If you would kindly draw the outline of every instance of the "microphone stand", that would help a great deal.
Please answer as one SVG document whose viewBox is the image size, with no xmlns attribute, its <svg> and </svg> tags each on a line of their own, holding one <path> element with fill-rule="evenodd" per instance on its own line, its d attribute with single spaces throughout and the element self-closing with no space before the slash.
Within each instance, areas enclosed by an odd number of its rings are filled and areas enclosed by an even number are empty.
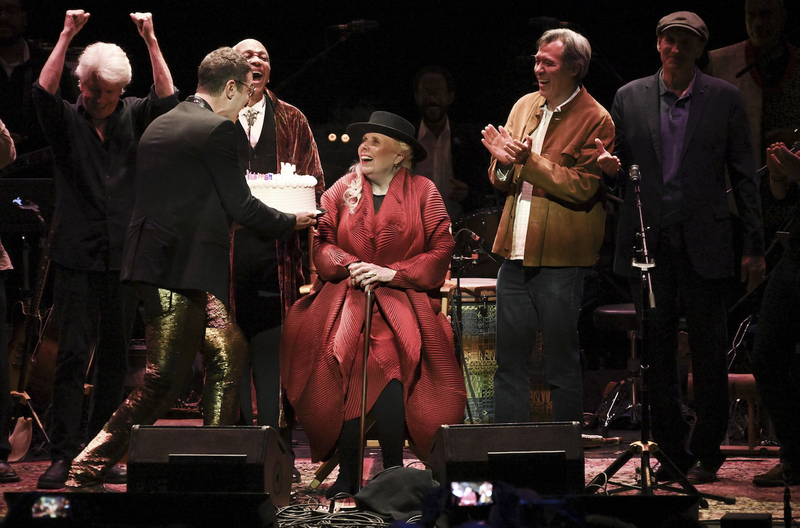
<svg viewBox="0 0 800 528">
<path fill-rule="evenodd" d="M 730 504 L 735 504 L 735 498 L 701 493 L 696 488 L 659 447 L 655 442 L 650 441 L 650 418 L 648 380 L 648 348 L 644 337 L 649 331 L 653 313 L 656 309 L 656 301 L 652 286 L 651 272 L 656 262 L 650 257 L 646 240 L 647 229 L 644 224 L 642 203 L 640 193 L 640 181 L 639 166 L 633 165 L 630 169 L 630 179 L 634 189 L 639 221 L 639 231 L 637 235 L 641 243 L 640 262 L 635 256 L 632 260 L 632 267 L 639 269 L 642 288 L 641 326 L 642 334 L 639 338 L 642 346 L 642 362 L 640 366 L 641 390 L 641 433 L 640 440 L 630 444 L 627 450 L 602 472 L 593 478 L 585 489 L 586 494 L 594 494 L 604 489 L 609 495 L 632 490 L 638 491 L 638 495 L 652 496 L 655 490 L 665 490 L 681 494 L 698 496 L 701 507 L 708 508 L 707 498 Z M 631 485 L 611 480 L 616 473 L 635 456 L 640 456 L 640 468 L 638 485 Z M 653 472 L 650 466 L 651 455 L 666 469 L 672 480 L 659 484 L 651 484 Z M 605 489 L 609 483 L 619 487 L 611 490 Z M 681 488 L 672 486 L 672 482 L 677 482 Z"/>
<path fill-rule="evenodd" d="M 463 262 L 467 260 L 474 263 L 474 258 L 471 254 L 469 257 L 459 254 L 453 257 L 452 261 L 455 272 L 456 282 L 455 292 L 453 298 L 453 304 L 455 308 L 455 316 L 453 316 L 453 309 L 451 306 L 451 322 L 454 333 L 457 359 L 460 363 L 469 393 L 473 401 L 477 401 L 471 375 L 465 357 L 463 347 L 462 293 L 461 288 L 461 277 L 463 266 Z M 469 424 L 474 424 L 475 422 L 469 402 L 467 402 L 466 409 Z M 461 229 L 455 234 L 454 238 L 457 242 L 461 236 L 469 230 Z M 460 247 L 457 243 L 456 248 Z"/>
</svg>

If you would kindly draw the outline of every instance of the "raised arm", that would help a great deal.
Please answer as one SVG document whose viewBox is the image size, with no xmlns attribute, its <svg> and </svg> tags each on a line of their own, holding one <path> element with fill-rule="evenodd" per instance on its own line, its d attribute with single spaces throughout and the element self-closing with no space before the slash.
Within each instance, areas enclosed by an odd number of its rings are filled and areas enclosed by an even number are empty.
<svg viewBox="0 0 800 528">
<path fill-rule="evenodd" d="M 162 99 L 171 95 L 175 92 L 173 81 L 171 74 L 156 39 L 153 26 L 152 14 L 136 12 L 129 15 L 137 27 L 139 33 L 145 41 L 150 57 L 156 94 Z"/>
<path fill-rule="evenodd" d="M 64 66 L 66 54 L 69 45 L 74 37 L 88 21 L 90 14 L 86 13 L 82 10 L 70 10 L 66 12 L 64 26 L 58 40 L 40 73 L 39 79 L 39 83 L 49 94 L 54 95 L 58 90 Z"/>
</svg>

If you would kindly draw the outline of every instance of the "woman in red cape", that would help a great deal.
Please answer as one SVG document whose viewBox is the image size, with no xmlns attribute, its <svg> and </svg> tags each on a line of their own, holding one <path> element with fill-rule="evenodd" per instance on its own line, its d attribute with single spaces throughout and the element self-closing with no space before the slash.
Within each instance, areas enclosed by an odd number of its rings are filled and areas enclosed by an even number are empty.
<svg viewBox="0 0 800 528">
<path fill-rule="evenodd" d="M 320 278 L 309 295 L 296 303 L 285 318 L 281 348 L 281 371 L 287 395 L 310 441 L 313 461 L 327 459 L 337 447 L 341 460 L 338 480 L 328 491 L 329 497 L 340 491 L 355 493 L 361 481 L 357 470 L 362 377 L 366 285 L 374 289 L 375 305 L 369 341 L 367 410 L 375 417 L 385 468 L 402 464 L 403 437 L 406 430 L 416 454 L 423 460 L 429 452 L 435 432 L 442 424 L 461 423 L 466 399 L 464 380 L 455 357 L 452 331 L 446 316 L 440 312 L 440 290 L 450 265 L 454 244 L 446 208 L 431 179 L 411 174 L 409 168 L 428 154 L 415 139 L 413 126 L 401 117 L 385 112 L 373 112 L 369 122 L 351 124 L 347 132 L 354 138 L 363 138 L 359 148 L 359 160 L 353 172 L 342 177 L 322 196 L 321 207 L 329 211 L 318 220 L 318 232 L 314 241 L 314 261 Z"/>
</svg>

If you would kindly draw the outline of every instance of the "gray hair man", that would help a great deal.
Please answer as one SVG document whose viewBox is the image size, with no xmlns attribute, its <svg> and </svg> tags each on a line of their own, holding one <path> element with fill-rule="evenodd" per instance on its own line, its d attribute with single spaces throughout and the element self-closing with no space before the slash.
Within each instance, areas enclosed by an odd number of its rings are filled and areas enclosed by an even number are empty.
<svg viewBox="0 0 800 528">
<path fill-rule="evenodd" d="M 154 85 L 148 98 L 119 98 L 131 79 L 131 68 L 126 54 L 115 44 L 98 43 L 88 46 L 80 58 L 77 70 L 81 92 L 75 104 L 62 100 L 59 87 L 68 47 L 91 17 L 83 9 L 66 12 L 63 29 L 33 88 L 34 104 L 60 173 L 56 180 L 56 212 L 52 221 L 50 257 L 54 274 L 54 302 L 59 332 L 52 409 L 51 448 L 52 464 L 37 482 L 40 489 L 57 489 L 63 487 L 72 461 L 87 436 L 80 430 L 85 380 L 93 344 L 97 343 L 94 358 L 96 366 L 87 431 L 89 439 L 97 434 L 122 400 L 127 369 L 127 355 L 136 303 L 130 287 L 119 282 L 125 234 L 133 206 L 136 151 L 139 139 L 152 118 L 173 108 L 178 102 L 171 76 L 154 33 L 152 16 L 148 13 L 132 13 L 131 18 L 147 47 L 152 65 Z M 108 481 L 120 483 L 125 481 L 124 469 L 112 468 Z"/>
<path fill-rule="evenodd" d="M 545 368 L 544 376 L 550 386 L 553 418 L 558 421 L 583 421 L 583 390 L 577 325 L 587 271 L 594 263 L 604 235 L 605 211 L 601 198 L 601 171 L 597 161 L 596 139 L 608 149 L 613 145 L 614 125 L 607 111 L 590 96 L 581 83 L 588 70 L 592 50 L 586 38 L 570 29 L 554 29 L 544 33 L 538 42 L 534 70 L 540 91 L 522 97 L 513 107 L 505 127 L 486 126 L 483 142 L 492 155 L 489 177 L 496 188 L 509 193 L 492 250 L 506 258 L 497 276 L 497 328 L 495 388 L 495 422 L 530 422 L 530 382 L 532 370 L 530 359 L 538 331 L 542 333 Z"/>
</svg>

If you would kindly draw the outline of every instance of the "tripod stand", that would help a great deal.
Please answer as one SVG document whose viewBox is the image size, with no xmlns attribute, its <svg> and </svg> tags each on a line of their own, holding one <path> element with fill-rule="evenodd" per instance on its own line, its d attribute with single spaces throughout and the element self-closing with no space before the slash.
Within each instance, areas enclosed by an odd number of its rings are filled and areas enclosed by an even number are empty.
<svg viewBox="0 0 800 528">
<path fill-rule="evenodd" d="M 643 495 L 652 495 L 655 490 L 661 489 L 700 497 L 701 507 L 708 508 L 707 498 L 730 504 L 735 504 L 735 498 L 708 494 L 699 492 L 680 470 L 666 455 L 655 442 L 650 441 L 650 416 L 648 379 L 649 359 L 647 347 L 643 346 L 641 370 L 641 433 L 640 440 L 635 442 L 604 471 L 593 478 L 586 488 L 586 494 L 594 494 L 610 483 L 619 487 L 606 492 L 612 494 L 634 490 Z M 638 166 L 632 165 L 630 169 L 630 180 L 633 185 L 639 217 L 639 233 L 641 262 L 633 258 L 632 266 L 640 271 L 643 300 L 641 309 L 642 344 L 646 343 L 644 337 L 649 334 L 652 314 L 656 309 L 656 301 L 652 285 L 651 271 L 655 266 L 654 260 L 650 258 L 647 245 L 640 193 L 640 176 Z M 635 456 L 640 456 L 641 466 L 638 485 L 633 485 L 611 481 L 614 475 Z M 656 485 L 651 484 L 652 470 L 650 466 L 651 456 L 660 462 L 670 476 L 670 481 Z M 671 486 L 675 481 L 680 487 Z"/>
</svg>

